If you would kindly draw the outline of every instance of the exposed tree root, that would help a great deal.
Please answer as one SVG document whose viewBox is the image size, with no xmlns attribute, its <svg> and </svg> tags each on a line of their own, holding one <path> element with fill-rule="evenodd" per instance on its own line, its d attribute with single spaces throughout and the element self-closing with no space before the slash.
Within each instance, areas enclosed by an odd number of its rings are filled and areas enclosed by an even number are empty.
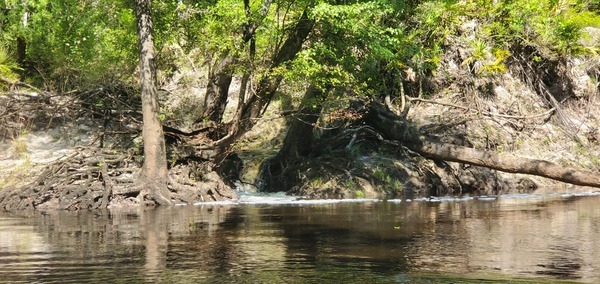
<svg viewBox="0 0 600 284">
<path fill-rule="evenodd" d="M 351 123 L 348 127 L 323 133 L 318 139 L 304 146 L 311 145 L 301 156 L 298 151 L 280 151 L 277 156 L 267 160 L 262 164 L 256 183 L 261 191 L 286 191 L 291 194 L 305 196 L 311 198 L 390 198 L 469 193 L 477 193 L 491 194 L 502 191 L 527 192 L 533 188 L 520 186 L 499 178 L 494 171 L 481 167 L 469 167 L 452 166 L 440 160 L 429 160 L 402 144 L 407 141 L 418 141 L 419 133 L 406 120 L 393 126 L 387 125 L 390 131 L 396 133 L 405 140 L 398 141 L 388 138 L 367 120 L 371 117 L 367 115 Z M 300 128 L 291 127 L 285 140 L 289 143 L 307 143 L 306 133 L 302 135 L 291 134 Z M 288 149 L 298 149 L 298 147 L 287 145 Z M 287 139 L 291 137 L 303 137 L 298 139 Z"/>
<path fill-rule="evenodd" d="M 197 202 L 230 200 L 236 198 L 236 194 L 231 188 L 224 184 L 216 174 L 208 174 L 202 181 L 190 180 L 192 170 L 186 165 L 179 165 L 171 171 L 168 189 L 170 198 L 150 196 L 146 190 L 148 182 L 139 180 L 137 173 L 141 170 L 132 156 L 115 151 L 96 148 L 98 149 L 79 149 L 77 153 L 71 155 L 46 166 L 36 180 L 21 186 L 0 191 L 0 208 L 6 210 L 41 209 L 47 208 L 69 210 L 95 209 L 128 206 L 132 204 L 143 205 L 159 205 L 163 202 L 189 204 Z"/>
<path fill-rule="evenodd" d="M 600 173 L 591 171 L 563 167 L 548 161 L 513 156 L 439 141 L 422 133 L 403 117 L 394 113 L 382 104 L 375 102 L 371 102 L 362 108 L 363 117 L 350 123 L 348 127 L 322 134 L 317 141 L 313 141 L 309 151 L 300 156 L 295 152 L 287 153 L 280 151 L 278 155 L 263 162 L 257 182 L 259 188 L 264 191 L 285 190 L 291 193 L 321 198 L 358 197 L 375 187 L 375 194 L 369 197 L 395 197 L 401 194 L 410 194 L 418 191 L 422 194 L 483 193 L 488 194 L 507 191 L 527 192 L 536 188 L 536 184 L 527 178 L 513 181 L 500 178 L 495 171 L 533 175 L 581 186 L 600 187 Z M 287 143 L 306 143 L 307 138 L 292 140 L 286 138 Z M 451 165 L 446 162 L 458 162 Z"/>
<path fill-rule="evenodd" d="M 134 147 L 127 151 L 108 150 L 109 148 L 126 149 L 134 146 L 132 142 L 139 133 L 139 101 L 130 88 L 117 82 L 84 91 L 77 91 L 61 95 L 40 91 L 24 84 L 16 84 L 15 87 L 30 88 L 24 92 L 12 91 L 0 94 L 0 139 L 7 138 L 14 139 L 24 131 L 43 129 L 56 125 L 63 127 L 71 125 L 78 129 L 80 122 L 75 120 L 84 118 L 84 129 L 97 129 L 93 139 L 86 147 L 77 148 L 75 153 L 47 165 L 33 165 L 26 171 L 39 171 L 33 175 L 35 180 L 30 182 L 23 181 L 17 186 L 6 186 L 0 190 L 0 209 L 10 210 L 31 209 L 54 209 L 75 210 L 146 205 L 175 204 L 191 204 L 197 202 L 230 200 L 237 197 L 235 191 L 224 183 L 207 162 L 216 152 L 208 145 L 208 140 L 203 136 L 215 125 L 205 124 L 199 129 L 189 133 L 165 126 L 167 139 L 172 138 L 169 156 L 178 162 L 170 168 L 167 186 L 161 189 L 159 194 L 151 193 L 152 181 L 141 176 L 141 157 L 135 155 L 139 150 Z"/>
</svg>

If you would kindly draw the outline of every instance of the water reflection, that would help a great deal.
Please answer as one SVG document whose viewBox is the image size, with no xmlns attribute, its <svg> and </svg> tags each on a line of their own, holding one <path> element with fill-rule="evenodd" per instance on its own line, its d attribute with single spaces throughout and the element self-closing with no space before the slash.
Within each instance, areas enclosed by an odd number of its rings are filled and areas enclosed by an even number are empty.
<svg viewBox="0 0 600 284">
<path fill-rule="evenodd" d="M 488 201 L 466 200 L 447 202 L 379 202 L 300 205 L 222 205 L 181 207 L 151 210 L 37 213 L 31 216 L 20 214 L 5 215 L 0 218 L 0 282 L 81 282 L 85 281 L 210 282 L 314 283 L 326 281 L 415 282 L 459 276 L 474 279 L 568 279 L 586 282 L 600 282 L 600 219 L 599 196 L 565 199 L 531 199 L 511 198 Z"/>
</svg>

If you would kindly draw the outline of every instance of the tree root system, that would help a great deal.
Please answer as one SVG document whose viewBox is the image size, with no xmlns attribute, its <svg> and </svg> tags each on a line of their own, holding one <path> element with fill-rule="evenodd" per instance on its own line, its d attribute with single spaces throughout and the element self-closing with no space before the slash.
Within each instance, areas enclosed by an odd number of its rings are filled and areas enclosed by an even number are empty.
<svg viewBox="0 0 600 284">
<path fill-rule="evenodd" d="M 0 192 L 0 208 L 6 210 L 41 209 L 56 209 L 71 210 L 94 209 L 135 205 L 154 205 L 153 199 L 144 195 L 145 182 L 139 178 L 140 168 L 133 155 L 112 150 L 96 148 L 94 149 L 79 149 L 73 154 L 45 166 L 35 180 L 11 189 L 5 189 Z M 204 175 L 201 180 L 193 178 L 192 170 L 193 164 L 186 165 L 180 164 L 170 170 L 168 187 L 172 204 L 191 204 L 196 202 L 219 201 L 235 199 L 237 195 L 231 188 L 223 183 L 216 173 L 212 172 Z"/>
<path fill-rule="evenodd" d="M 581 169 L 563 167 L 548 161 L 520 157 L 478 149 L 468 146 L 469 140 L 462 143 L 445 143 L 423 133 L 404 118 L 395 114 L 380 103 L 372 102 L 364 106 L 362 118 L 353 122 L 347 127 L 324 134 L 315 141 L 311 151 L 300 156 L 279 154 L 263 163 L 257 182 L 263 191 L 285 190 L 291 193 L 318 198 L 380 197 L 391 198 L 402 196 L 460 194 L 470 193 L 493 194 L 504 192 L 527 192 L 537 188 L 536 183 L 527 178 L 504 180 L 495 171 L 533 175 L 581 186 L 600 187 L 600 173 Z M 298 140 L 288 140 L 297 143 L 306 143 Z"/>
<path fill-rule="evenodd" d="M 139 123 L 140 115 L 136 110 L 140 108 L 132 90 L 120 84 L 110 84 L 85 91 L 59 95 L 44 90 L 34 94 L 31 89 L 22 92 L 13 90 L 0 96 L 0 139 L 14 139 L 23 133 L 57 127 L 70 131 L 86 131 L 82 133 L 64 133 L 64 135 L 79 135 L 89 139 L 85 146 L 76 146 L 71 154 L 48 164 L 37 164 L 34 160 L 25 169 L 14 169 L 18 174 L 32 176 L 31 180 L 14 182 L 0 189 L 0 210 L 45 209 L 81 210 L 136 205 L 187 204 L 235 199 L 237 195 L 229 185 L 225 184 L 219 175 L 213 171 L 208 160 L 196 157 L 192 147 L 181 141 L 176 141 L 177 147 L 191 148 L 187 153 L 180 153 L 171 144 L 170 152 L 178 162 L 170 164 L 168 182 L 163 199 L 148 195 L 153 181 L 143 177 L 139 144 L 133 141 L 140 135 Z M 93 134 L 89 133 L 92 129 L 96 130 Z"/>
</svg>

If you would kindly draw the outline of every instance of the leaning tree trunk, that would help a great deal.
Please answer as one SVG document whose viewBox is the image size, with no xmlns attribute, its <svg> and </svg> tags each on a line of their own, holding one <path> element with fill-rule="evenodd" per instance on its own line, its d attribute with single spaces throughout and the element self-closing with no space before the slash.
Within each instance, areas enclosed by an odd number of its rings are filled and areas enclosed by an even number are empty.
<svg viewBox="0 0 600 284">
<path fill-rule="evenodd" d="M 511 155 L 486 152 L 471 148 L 450 144 L 438 142 L 426 139 L 422 139 L 420 145 L 413 150 L 426 157 L 443 160 L 481 166 L 505 172 L 527 174 L 539 176 L 571 184 L 585 186 L 600 187 L 600 173 L 565 167 L 544 160 L 532 159 Z"/>
<path fill-rule="evenodd" d="M 224 114 L 230 87 L 233 77 L 235 65 L 238 63 L 239 59 L 231 55 L 232 51 L 227 50 L 210 70 L 209 75 L 202 116 L 197 122 L 207 119 L 219 123 L 222 119 Z M 246 12 L 247 23 L 243 25 L 242 45 L 250 44 L 250 58 L 253 59 L 255 51 L 255 34 L 260 22 L 265 18 L 270 8 L 272 0 L 264 0 L 259 16 L 255 19 L 251 16 L 250 4 L 249 0 L 244 0 L 244 8 Z"/>
<path fill-rule="evenodd" d="M 144 145 L 144 163 L 140 181 L 143 185 L 144 189 L 140 191 L 139 198 L 143 201 L 145 200 L 155 202 L 160 205 L 171 205 L 170 193 L 167 188 L 168 174 L 166 155 L 166 150 L 163 132 L 161 124 L 158 118 L 159 106 L 157 98 L 156 73 L 153 60 L 154 60 L 153 26 L 151 16 L 151 0 L 136 0 L 135 4 L 138 32 L 139 57 L 143 122 L 142 136 Z"/>
<path fill-rule="evenodd" d="M 226 158 L 233 143 L 241 137 L 253 127 L 257 119 L 261 117 L 274 96 L 283 78 L 281 74 L 277 74 L 276 70 L 288 62 L 294 59 L 297 54 L 301 51 L 303 43 L 305 42 L 314 25 L 314 19 L 309 19 L 308 14 L 311 3 L 304 11 L 301 17 L 291 30 L 282 46 L 278 51 L 273 58 L 269 69 L 259 82 L 256 91 L 252 93 L 246 101 L 238 107 L 234 121 L 229 125 L 228 134 L 215 143 L 218 148 L 214 160 L 217 166 Z"/>
<path fill-rule="evenodd" d="M 226 105 L 230 86 L 233 78 L 233 70 L 232 70 L 235 60 L 232 55 L 224 55 L 211 69 L 209 73 L 209 79 L 207 84 L 207 88 L 204 101 L 204 107 L 202 115 L 198 122 L 207 119 L 218 123 L 222 120 Z"/>
<path fill-rule="evenodd" d="M 378 103 L 372 103 L 365 118 L 366 122 L 384 135 L 386 139 L 398 141 L 408 148 L 428 158 L 462 163 L 489 168 L 505 172 L 527 174 L 539 176 L 571 184 L 583 186 L 600 187 L 600 173 L 560 166 L 547 161 L 485 151 L 452 144 L 438 142 L 419 134 L 417 130 L 405 120 L 397 116 Z"/>
<path fill-rule="evenodd" d="M 236 119 L 230 133 L 231 139 L 234 141 L 254 126 L 255 119 L 260 117 L 274 96 L 283 78 L 281 74 L 276 74 L 275 70 L 284 64 L 294 59 L 297 54 L 301 51 L 303 44 L 312 30 L 315 20 L 308 17 L 308 7 L 304 12 L 275 56 L 273 57 L 271 65 L 265 76 L 259 81 L 256 92 L 241 106 L 236 115 Z"/>
</svg>

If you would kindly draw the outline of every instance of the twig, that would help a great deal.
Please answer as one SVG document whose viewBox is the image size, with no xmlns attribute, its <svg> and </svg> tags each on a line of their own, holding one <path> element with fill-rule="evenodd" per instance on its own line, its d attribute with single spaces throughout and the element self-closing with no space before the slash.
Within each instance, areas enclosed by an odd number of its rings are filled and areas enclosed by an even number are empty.
<svg viewBox="0 0 600 284">
<path fill-rule="evenodd" d="M 37 92 L 41 92 L 41 90 L 29 84 L 19 81 L 15 81 L 13 82 L 9 80 L 2 78 L 0 78 L 0 82 L 1 81 L 9 85 L 25 87 L 33 90 Z"/>
<path fill-rule="evenodd" d="M 488 112 L 483 111 L 479 111 L 475 109 L 453 104 L 440 102 L 420 98 L 416 98 L 406 97 L 410 102 L 415 101 L 446 106 L 452 107 L 469 111 L 477 112 L 483 114 L 481 115 L 500 117 L 504 118 L 521 119 L 532 119 L 549 115 L 557 109 L 554 107 L 545 112 L 534 115 L 528 116 L 520 116 L 501 114 L 496 114 Z"/>
</svg>

